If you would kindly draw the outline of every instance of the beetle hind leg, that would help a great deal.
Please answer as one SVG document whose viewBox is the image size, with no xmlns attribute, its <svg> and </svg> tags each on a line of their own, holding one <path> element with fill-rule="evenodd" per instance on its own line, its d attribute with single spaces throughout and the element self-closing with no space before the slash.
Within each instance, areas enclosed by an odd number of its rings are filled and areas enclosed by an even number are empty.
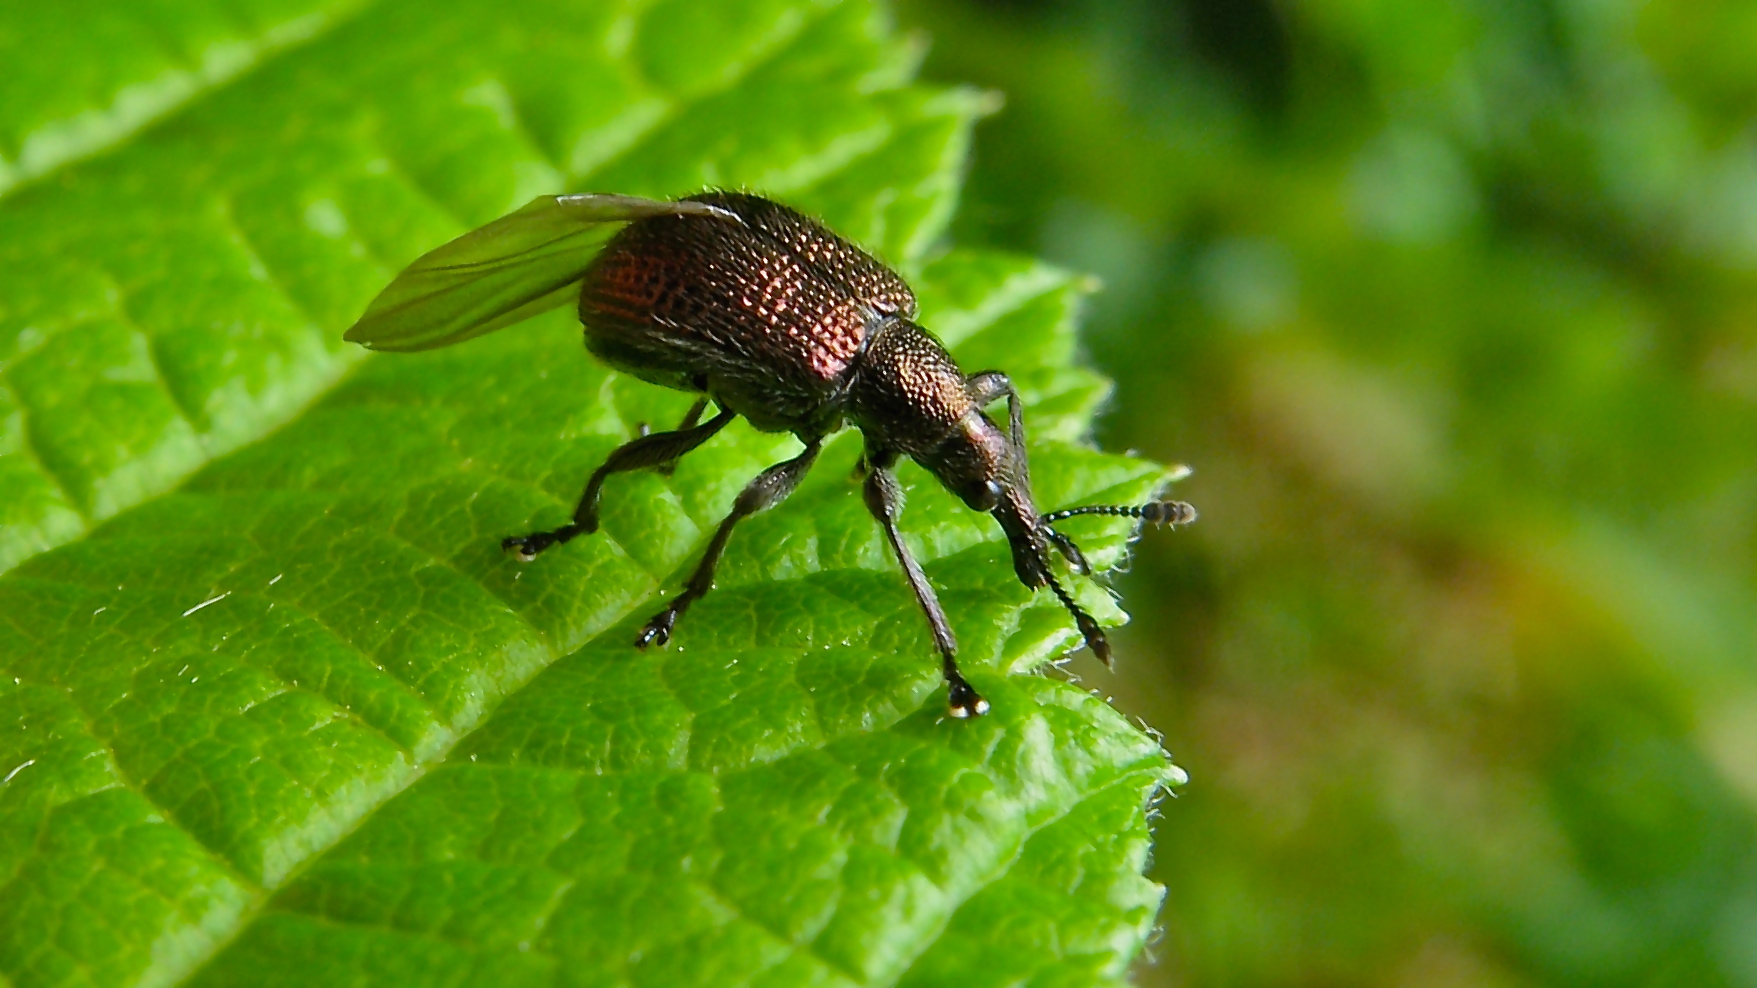
<svg viewBox="0 0 1757 988">
<path fill-rule="evenodd" d="M 680 432 L 690 430 L 696 427 L 708 403 L 708 398 L 704 396 L 694 402 L 674 431 Z M 652 468 L 658 474 L 669 477 L 675 472 L 677 459 L 672 459 L 658 464 Z M 652 434 L 649 424 L 644 421 L 636 424 L 637 438 L 644 438 Z"/>
<path fill-rule="evenodd" d="M 770 467 L 747 485 L 738 497 L 732 510 L 716 530 L 702 559 L 690 577 L 683 592 L 671 600 L 665 609 L 650 619 L 635 639 L 635 645 L 643 649 L 650 645 L 664 646 L 669 640 L 676 622 L 689 606 L 712 588 L 714 572 L 736 524 L 744 518 L 775 506 L 791 494 L 815 461 L 822 443 L 814 440 L 796 457 Z"/>
<path fill-rule="evenodd" d="M 617 448 L 592 475 L 570 522 L 554 530 L 502 539 L 502 551 L 515 551 L 521 561 L 529 561 L 548 548 L 568 541 L 581 534 L 589 534 L 597 530 L 599 498 L 603 483 L 610 475 L 674 462 L 712 437 L 735 417 L 735 412 L 723 408 L 712 420 L 692 428 L 641 436 Z"/>
</svg>

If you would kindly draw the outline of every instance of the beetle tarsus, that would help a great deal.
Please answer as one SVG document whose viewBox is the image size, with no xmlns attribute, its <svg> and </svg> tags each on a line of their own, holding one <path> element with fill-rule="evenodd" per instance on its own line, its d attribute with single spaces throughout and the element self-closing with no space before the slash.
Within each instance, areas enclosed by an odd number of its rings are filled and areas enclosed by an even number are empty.
<svg viewBox="0 0 1757 988">
<path fill-rule="evenodd" d="M 552 546 L 565 543 L 580 534 L 595 531 L 596 527 L 595 523 L 589 527 L 575 523 L 570 523 L 552 531 L 537 532 L 522 536 L 507 537 L 502 540 L 501 547 L 503 551 L 515 551 L 520 561 L 527 562 L 534 560 L 536 556 Z"/>
<path fill-rule="evenodd" d="M 668 644 L 676 621 L 681 613 L 681 608 L 671 607 L 653 617 L 636 636 L 634 643 L 637 648 L 644 649 L 654 645 L 662 647 Z"/>
<path fill-rule="evenodd" d="M 990 709 L 989 703 L 963 678 L 954 665 L 947 664 L 946 677 L 948 688 L 948 716 L 957 719 L 969 719 L 985 715 Z"/>
</svg>

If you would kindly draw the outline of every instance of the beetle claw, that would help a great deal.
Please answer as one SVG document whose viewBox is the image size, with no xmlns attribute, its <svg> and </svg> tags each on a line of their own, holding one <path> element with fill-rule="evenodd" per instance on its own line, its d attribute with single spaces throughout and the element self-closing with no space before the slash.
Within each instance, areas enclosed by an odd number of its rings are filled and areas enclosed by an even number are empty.
<svg viewBox="0 0 1757 988">
<path fill-rule="evenodd" d="M 566 543 L 579 534 L 594 532 L 597 526 L 595 518 L 589 518 L 583 523 L 570 523 L 552 531 L 537 532 L 526 535 L 505 538 L 500 542 L 503 552 L 515 551 L 520 562 L 530 562 L 538 555 L 553 545 Z"/>
<path fill-rule="evenodd" d="M 991 709 L 989 704 L 961 675 L 954 678 L 948 677 L 948 715 L 956 719 L 968 719 L 985 715 Z"/>
<path fill-rule="evenodd" d="M 668 609 L 650 620 L 637 636 L 634 643 L 637 648 L 644 649 L 651 645 L 663 647 L 668 644 L 677 616 L 677 611 Z"/>
<path fill-rule="evenodd" d="M 530 562 L 548 546 L 549 542 L 540 538 L 539 535 L 548 533 L 539 533 L 527 536 L 508 537 L 502 540 L 501 547 L 504 552 L 516 552 L 517 558 L 522 562 Z"/>
<path fill-rule="evenodd" d="M 538 555 L 558 542 L 564 542 L 571 533 L 559 531 L 533 533 L 523 536 L 508 537 L 502 540 L 501 545 L 503 551 L 516 551 L 517 558 L 522 562 L 531 562 Z"/>
</svg>

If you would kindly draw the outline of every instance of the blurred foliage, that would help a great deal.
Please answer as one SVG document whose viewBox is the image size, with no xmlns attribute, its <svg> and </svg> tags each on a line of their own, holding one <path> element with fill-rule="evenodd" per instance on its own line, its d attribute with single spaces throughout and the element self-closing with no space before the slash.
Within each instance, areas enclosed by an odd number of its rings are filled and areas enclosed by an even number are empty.
<svg viewBox="0 0 1757 988">
<path fill-rule="evenodd" d="M 1044 0 L 1028 3 L 907 0 L 901 19 L 932 37 L 927 74 L 1000 89 L 1008 108 L 983 128 L 956 239 L 1028 250 L 1104 276 L 1086 338 L 1093 360 L 1120 383 L 1103 442 L 1191 463 L 1201 522 L 1186 535 L 1144 540 L 1123 590 L 1137 624 L 1119 641 L 1120 674 L 1084 677 L 1167 734 L 1195 780 L 1159 823 L 1156 877 L 1170 887 L 1159 966 L 1141 969 L 1142 982 L 1205 985 L 1757 985 L 1757 291 L 1757 4 L 1709 0 L 1479 0 Z"/>
</svg>

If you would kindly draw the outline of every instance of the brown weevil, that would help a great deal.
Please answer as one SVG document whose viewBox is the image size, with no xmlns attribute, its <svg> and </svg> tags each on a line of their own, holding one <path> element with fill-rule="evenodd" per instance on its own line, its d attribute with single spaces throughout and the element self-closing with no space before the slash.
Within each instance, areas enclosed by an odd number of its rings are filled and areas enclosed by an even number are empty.
<svg viewBox="0 0 1757 988">
<path fill-rule="evenodd" d="M 597 527 L 600 488 L 615 473 L 670 465 L 742 415 L 758 431 L 794 433 L 805 450 L 761 473 L 742 490 L 681 592 L 643 627 L 635 645 L 665 645 L 680 614 L 711 588 L 715 569 L 737 521 L 784 501 L 812 466 L 826 437 L 851 422 L 864 435 L 864 494 L 927 617 L 943 666 L 952 717 L 980 716 L 989 708 L 956 667 L 956 638 L 933 589 L 897 528 L 903 493 L 892 471 L 900 456 L 912 457 L 972 509 L 992 513 L 1009 541 L 1016 574 L 1028 588 L 1048 586 L 1071 613 L 1086 643 L 1107 665 L 1111 656 L 1103 631 L 1059 582 L 1049 565 L 1052 547 L 1077 571 L 1091 572 L 1077 546 L 1051 525 L 1078 514 L 1126 515 L 1156 525 L 1194 521 L 1195 510 L 1180 501 L 1158 501 L 1139 506 L 1097 505 L 1038 514 L 1031 492 L 1020 395 L 1002 371 L 964 374 L 938 340 L 915 322 L 915 295 L 894 271 L 816 221 L 759 195 L 712 191 L 671 202 L 616 195 L 547 196 L 422 255 L 377 296 L 345 338 L 375 350 L 410 351 L 441 347 L 480 335 L 576 299 L 588 349 L 610 366 L 648 382 L 699 395 L 682 424 L 672 431 L 642 435 L 615 449 L 590 478 L 571 521 L 554 530 L 507 538 L 502 546 L 525 560 Z M 1002 430 L 983 410 L 1005 397 L 1009 426 Z M 604 244 L 606 224 L 626 223 Z M 718 412 L 702 421 L 710 401 Z"/>
</svg>

